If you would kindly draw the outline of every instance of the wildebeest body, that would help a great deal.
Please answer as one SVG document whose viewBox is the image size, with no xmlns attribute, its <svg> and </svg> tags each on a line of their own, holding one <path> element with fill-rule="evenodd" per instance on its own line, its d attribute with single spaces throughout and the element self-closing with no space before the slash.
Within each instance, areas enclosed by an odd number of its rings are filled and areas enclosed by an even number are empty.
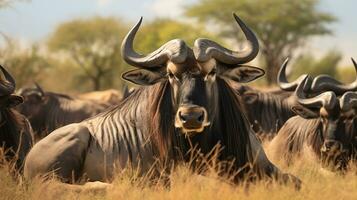
<svg viewBox="0 0 357 200">
<path fill-rule="evenodd" d="M 77 98 L 62 94 L 50 92 L 44 92 L 38 87 L 36 88 L 27 88 L 22 90 L 19 94 L 23 95 L 25 100 L 24 103 L 17 108 L 19 112 L 25 115 L 29 120 L 32 126 L 35 133 L 36 138 L 34 139 L 38 140 L 44 137 L 49 133 L 58 128 L 64 126 L 68 124 L 79 122 L 102 112 L 111 105 L 103 103 L 92 100 L 85 100 Z"/>
<path fill-rule="evenodd" d="M 245 86 L 240 86 L 236 89 L 241 96 L 243 100 L 242 106 L 243 105 L 253 129 L 259 137 L 266 138 L 273 138 L 279 130 L 288 119 L 296 114 L 291 110 L 291 106 L 293 105 L 294 99 L 290 97 L 292 93 L 291 92 L 283 91 L 268 92 L 262 91 Z"/>
</svg>

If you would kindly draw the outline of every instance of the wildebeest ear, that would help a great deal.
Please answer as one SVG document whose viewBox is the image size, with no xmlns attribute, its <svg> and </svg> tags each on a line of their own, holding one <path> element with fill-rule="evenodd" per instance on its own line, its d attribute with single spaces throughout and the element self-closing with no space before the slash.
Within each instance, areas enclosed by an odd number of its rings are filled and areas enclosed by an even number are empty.
<svg viewBox="0 0 357 200">
<path fill-rule="evenodd" d="M 298 115 L 306 119 L 311 119 L 320 117 L 319 116 L 319 112 L 316 112 L 307 108 L 303 107 L 305 106 L 298 105 L 296 105 L 292 107 L 292 111 Z"/>
<path fill-rule="evenodd" d="M 21 96 L 15 95 L 11 95 L 7 98 L 6 105 L 8 107 L 14 107 L 22 103 L 23 103 L 23 98 Z"/>
<path fill-rule="evenodd" d="M 264 75 L 265 74 L 264 70 L 259 68 L 246 65 L 238 65 L 237 67 L 230 69 L 225 70 L 221 75 L 222 76 L 237 82 L 242 83 L 246 83 L 254 80 Z"/>
<path fill-rule="evenodd" d="M 154 70 L 150 71 L 145 69 L 134 69 L 136 70 L 131 70 L 122 74 L 122 78 L 125 80 L 126 80 L 135 84 L 142 85 L 151 85 L 156 83 L 162 81 L 165 77 L 162 72 L 161 72 L 158 70 Z"/>
</svg>

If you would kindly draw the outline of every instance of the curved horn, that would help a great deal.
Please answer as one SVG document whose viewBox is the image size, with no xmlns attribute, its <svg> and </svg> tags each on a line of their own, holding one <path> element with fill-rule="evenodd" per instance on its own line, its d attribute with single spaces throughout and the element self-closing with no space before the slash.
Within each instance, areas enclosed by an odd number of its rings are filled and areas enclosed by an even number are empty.
<svg viewBox="0 0 357 200">
<path fill-rule="evenodd" d="M 308 75 L 306 74 L 301 75 L 299 78 L 294 81 L 290 83 L 288 81 L 286 75 L 286 69 L 287 65 L 289 62 L 289 58 L 286 58 L 282 65 L 281 65 L 280 69 L 278 73 L 277 79 L 277 83 L 282 90 L 289 91 L 294 91 L 297 87 Z"/>
<path fill-rule="evenodd" d="M 329 91 L 333 91 L 337 94 L 335 95 L 341 95 L 349 91 L 357 91 L 357 76 L 356 77 L 355 81 L 349 84 L 344 84 L 327 75 L 319 75 L 321 76 L 317 76 L 314 80 L 311 87 L 311 91 L 316 93 L 331 90 Z M 357 75 L 357 65 L 357 64 L 352 57 L 351 59 L 352 61 Z"/>
<path fill-rule="evenodd" d="M 332 110 L 337 102 L 337 98 L 334 92 L 329 91 L 321 94 L 317 96 L 309 98 L 307 98 L 304 92 L 304 91 L 308 90 L 305 88 L 309 88 L 310 84 L 308 84 L 308 77 L 304 77 L 306 78 L 297 86 L 295 94 L 296 94 L 298 103 L 307 107 L 318 108 L 324 107 L 328 110 Z"/>
<path fill-rule="evenodd" d="M 129 32 L 124 39 L 121 46 L 121 53 L 124 60 L 129 64 L 136 67 L 143 68 L 158 67 L 163 64 L 170 60 L 175 63 L 180 63 L 184 62 L 187 56 L 187 47 L 184 41 L 179 39 L 172 40 L 163 45 L 158 49 L 151 53 L 145 56 L 138 53 L 134 51 L 133 46 L 133 42 L 137 32 L 142 22 L 142 16 L 137 23 Z"/>
<path fill-rule="evenodd" d="M 4 76 L 4 80 L 0 80 L 0 96 L 11 94 L 15 91 L 16 84 L 14 79 L 6 69 L 0 65 L 0 68 Z"/>
<path fill-rule="evenodd" d="M 240 51 L 233 51 L 226 48 L 211 40 L 202 38 L 197 39 L 194 44 L 194 54 L 198 62 L 207 62 L 209 59 L 214 58 L 219 61 L 226 64 L 241 64 L 246 63 L 254 59 L 257 55 L 259 51 L 259 45 L 258 40 L 255 35 L 245 24 L 237 15 L 233 13 L 234 18 L 242 30 L 245 36 L 248 41 L 248 47 Z"/>
<path fill-rule="evenodd" d="M 353 108 L 357 108 L 357 92 L 346 92 L 340 99 L 340 106 L 342 111 L 348 111 L 352 109 Z"/>
</svg>

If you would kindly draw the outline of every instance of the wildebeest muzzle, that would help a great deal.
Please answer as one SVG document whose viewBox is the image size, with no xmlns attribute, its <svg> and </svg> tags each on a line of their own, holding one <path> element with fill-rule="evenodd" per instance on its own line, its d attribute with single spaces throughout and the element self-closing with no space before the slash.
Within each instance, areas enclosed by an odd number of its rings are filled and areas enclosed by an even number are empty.
<svg viewBox="0 0 357 200">
<path fill-rule="evenodd" d="M 180 106 L 176 114 L 175 121 L 175 127 L 177 128 L 181 128 L 184 133 L 187 134 L 191 135 L 195 133 L 199 133 L 203 131 L 206 126 L 210 125 L 210 123 L 208 120 L 207 112 L 206 109 L 200 106 L 192 105 L 183 105 L 185 106 Z"/>
</svg>

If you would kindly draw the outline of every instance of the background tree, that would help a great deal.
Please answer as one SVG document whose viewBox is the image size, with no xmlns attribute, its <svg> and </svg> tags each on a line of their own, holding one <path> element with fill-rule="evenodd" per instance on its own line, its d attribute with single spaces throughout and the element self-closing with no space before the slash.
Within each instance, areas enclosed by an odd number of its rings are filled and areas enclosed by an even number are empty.
<svg viewBox="0 0 357 200">
<path fill-rule="evenodd" d="M 237 39 L 237 31 L 236 26 L 232 21 L 232 12 L 236 12 L 255 32 L 259 38 L 261 45 L 261 53 L 265 62 L 267 75 L 266 77 L 268 84 L 275 83 L 276 77 L 279 67 L 285 58 L 292 55 L 293 52 L 300 47 L 312 36 L 330 34 L 331 30 L 326 26 L 330 23 L 336 21 L 335 17 L 328 13 L 317 10 L 318 0 L 241 0 L 200 0 L 196 3 L 186 7 L 186 15 L 197 19 L 202 22 L 209 23 L 219 27 L 215 29 L 222 35 L 232 39 Z"/>
<path fill-rule="evenodd" d="M 39 46 L 35 44 L 31 45 L 32 46 L 26 48 L 22 47 L 19 43 L 12 39 L 7 37 L 6 43 L 0 50 L 0 63 L 9 70 L 16 80 L 17 88 L 19 88 L 27 84 L 31 84 L 36 81 L 41 81 L 45 76 L 45 71 L 49 65 L 46 57 L 40 53 Z"/>
<path fill-rule="evenodd" d="M 293 66 L 292 71 L 293 77 L 295 78 L 302 74 L 306 73 L 311 75 L 313 76 L 317 76 L 321 74 L 326 74 L 336 78 L 338 78 L 338 65 L 342 58 L 342 57 L 341 53 L 335 50 L 331 50 L 328 52 L 320 58 L 318 59 L 315 57 L 310 54 L 312 53 L 306 53 L 299 56 L 296 60 Z"/>
<path fill-rule="evenodd" d="M 134 44 L 138 51 L 147 53 L 157 49 L 162 45 L 170 40 L 178 38 L 184 40 L 186 44 L 192 47 L 193 43 L 197 38 L 202 37 L 207 37 L 216 41 L 219 39 L 214 35 L 206 31 L 204 27 L 198 26 L 200 25 L 193 26 L 189 24 L 177 21 L 170 19 L 162 18 L 160 19 L 156 19 L 148 23 L 144 22 L 142 27 L 139 31 Z"/>
<path fill-rule="evenodd" d="M 64 24 L 59 25 L 48 41 L 48 46 L 50 50 L 60 53 L 60 55 L 66 56 L 70 59 L 80 68 L 82 72 L 77 78 L 82 81 L 87 80 L 91 81 L 93 90 L 99 90 L 104 88 L 102 87 L 111 87 L 113 83 L 113 76 L 118 77 L 117 73 L 113 73 L 122 66 L 122 60 L 120 54 L 120 47 L 121 41 L 127 30 L 127 26 L 119 20 L 112 18 L 106 18 L 97 17 L 89 19 L 79 19 L 63 23 Z"/>
</svg>

